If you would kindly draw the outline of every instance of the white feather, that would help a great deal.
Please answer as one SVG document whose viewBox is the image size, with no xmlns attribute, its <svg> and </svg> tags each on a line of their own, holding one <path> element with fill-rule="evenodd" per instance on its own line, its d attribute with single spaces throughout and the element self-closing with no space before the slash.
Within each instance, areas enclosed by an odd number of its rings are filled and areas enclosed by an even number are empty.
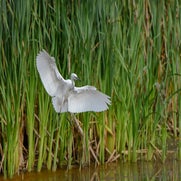
<svg viewBox="0 0 181 181">
<path fill-rule="evenodd" d="M 104 111 L 108 109 L 108 105 L 110 105 L 110 97 L 98 91 L 97 91 L 95 87 L 87 86 L 83 87 L 79 87 L 79 88 L 76 87 L 75 86 L 74 91 L 72 91 L 68 98 L 68 111 L 72 113 L 86 112 L 89 111 L 99 112 Z"/>
<path fill-rule="evenodd" d="M 63 101 L 60 97 L 52 97 L 52 103 L 54 108 L 56 112 L 60 113 L 61 111 L 61 113 L 69 111 L 68 110 L 68 102 L 67 101 Z"/>
<path fill-rule="evenodd" d="M 39 72 L 41 80 L 46 90 L 50 96 L 56 96 L 57 91 L 58 91 L 64 86 L 65 82 L 65 81 L 61 75 L 60 74 L 58 70 L 56 65 L 55 60 L 52 56 L 51 58 L 48 53 L 44 50 L 37 55 L 36 59 L 38 72 Z"/>
<path fill-rule="evenodd" d="M 48 54 L 44 49 L 43 51 L 42 51 L 38 54 L 36 60 L 37 64 L 37 68 L 42 82 L 47 92 L 51 97 L 52 95 L 52 103 L 54 108 L 56 112 L 67 112 L 75 113 L 91 111 L 98 112 L 103 111 L 108 109 L 108 105 L 110 105 L 111 104 L 110 97 L 97 90 L 96 89 L 96 88 L 92 86 L 74 87 L 75 83 L 73 81 L 78 79 L 77 75 L 73 73 L 71 75 L 71 79 L 65 80 L 64 79 L 60 74 L 56 65 L 55 60 L 55 59 Z"/>
</svg>

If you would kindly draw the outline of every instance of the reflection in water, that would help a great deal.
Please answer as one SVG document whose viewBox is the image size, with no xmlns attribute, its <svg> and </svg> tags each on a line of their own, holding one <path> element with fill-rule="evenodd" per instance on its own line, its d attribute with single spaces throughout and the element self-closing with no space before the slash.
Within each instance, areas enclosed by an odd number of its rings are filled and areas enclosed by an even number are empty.
<svg viewBox="0 0 181 181">
<path fill-rule="evenodd" d="M 27 173 L 16 176 L 11 179 L 11 181 L 23 180 L 30 181 L 57 181 L 61 180 L 70 181 L 78 181 L 76 180 L 83 181 L 106 181 L 123 180 L 123 181 L 132 180 L 181 180 L 181 162 L 174 160 L 169 160 L 164 164 L 156 162 L 149 162 L 127 163 L 113 163 L 98 167 L 90 167 L 84 168 L 81 170 L 78 168 L 73 168 L 70 170 L 62 169 L 55 172 L 47 171 L 45 170 L 39 173 Z M 0 180 L 2 180 L 2 178 L 0 175 Z"/>
</svg>

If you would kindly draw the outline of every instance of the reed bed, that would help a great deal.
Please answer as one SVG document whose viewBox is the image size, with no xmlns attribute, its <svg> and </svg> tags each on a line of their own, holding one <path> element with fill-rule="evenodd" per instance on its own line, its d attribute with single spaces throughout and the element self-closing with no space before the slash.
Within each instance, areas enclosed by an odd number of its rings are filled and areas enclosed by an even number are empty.
<svg viewBox="0 0 181 181">
<path fill-rule="evenodd" d="M 41 171 L 42 167 L 51 170 L 66 166 L 70 168 L 74 165 L 84 166 L 93 163 L 97 165 L 119 160 L 135 162 L 139 160 L 147 160 L 160 159 L 164 162 L 169 151 L 168 141 L 174 139 L 178 144 L 176 148 L 177 158 L 181 159 L 181 106 L 181 34 L 180 30 L 181 24 L 181 4 L 179 0 L 171 1 L 132 0 L 122 1 L 116 0 L 68 1 L 60 0 L 50 1 L 22 1 L 0 0 L 0 7 L 0 101 L 0 172 L 6 177 L 11 177 L 20 171 L 27 170 L 34 170 Z M 102 91 L 111 96 L 112 104 L 107 112 L 99 113 L 83 113 L 75 115 L 77 123 L 83 129 L 81 134 L 73 122 L 71 124 L 71 115 L 67 113 L 57 115 L 53 109 L 50 98 L 43 87 L 37 72 L 35 64 L 36 55 L 42 48 L 46 49 L 50 54 L 56 58 L 59 70 L 66 79 L 71 72 L 76 72 L 82 81 L 78 85 L 92 84 Z"/>
</svg>

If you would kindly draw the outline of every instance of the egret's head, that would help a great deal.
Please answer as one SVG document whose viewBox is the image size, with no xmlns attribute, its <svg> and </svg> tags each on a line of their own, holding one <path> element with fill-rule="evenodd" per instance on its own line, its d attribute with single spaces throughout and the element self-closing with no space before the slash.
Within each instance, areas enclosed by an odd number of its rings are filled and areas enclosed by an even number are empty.
<svg viewBox="0 0 181 181">
<path fill-rule="evenodd" d="M 72 81 L 79 80 L 80 80 L 78 76 L 74 73 L 71 74 L 71 79 Z"/>
</svg>

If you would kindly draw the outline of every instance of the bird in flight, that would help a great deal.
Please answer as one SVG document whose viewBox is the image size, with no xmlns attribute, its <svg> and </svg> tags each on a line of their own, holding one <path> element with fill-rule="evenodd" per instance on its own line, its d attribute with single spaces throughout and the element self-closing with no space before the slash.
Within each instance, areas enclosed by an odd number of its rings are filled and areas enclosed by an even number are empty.
<svg viewBox="0 0 181 181">
<path fill-rule="evenodd" d="M 66 80 L 65 80 L 59 72 L 57 67 L 56 65 L 55 58 L 50 56 L 45 50 L 41 50 L 43 51 L 40 51 L 36 58 L 36 64 L 40 77 L 45 89 L 47 92 L 52 98 L 52 103 L 55 110 L 58 113 L 68 112 L 72 113 L 89 112 L 87 111 L 99 112 L 107 110 L 109 105 L 111 104 L 110 97 L 107 95 L 97 90 L 96 87 L 91 86 L 87 85 L 82 87 L 75 87 L 75 80 L 79 79 L 77 75 L 74 73 L 72 73 L 70 79 Z"/>
</svg>

